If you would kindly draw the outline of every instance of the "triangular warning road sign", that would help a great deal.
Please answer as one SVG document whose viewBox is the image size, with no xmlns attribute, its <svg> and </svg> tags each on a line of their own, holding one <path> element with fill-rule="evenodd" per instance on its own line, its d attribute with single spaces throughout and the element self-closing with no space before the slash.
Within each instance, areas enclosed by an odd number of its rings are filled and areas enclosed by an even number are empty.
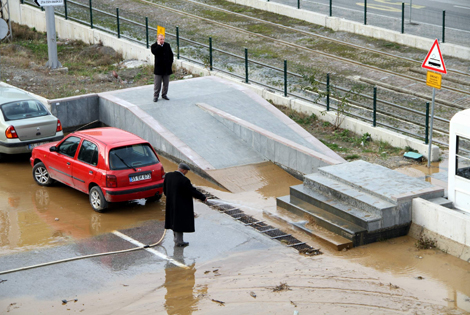
<svg viewBox="0 0 470 315">
<path fill-rule="evenodd" d="M 446 74 L 447 72 L 441 52 L 439 45 L 438 40 L 436 39 L 432 47 L 428 53 L 421 67 L 426 69 L 435 71 Z"/>
</svg>

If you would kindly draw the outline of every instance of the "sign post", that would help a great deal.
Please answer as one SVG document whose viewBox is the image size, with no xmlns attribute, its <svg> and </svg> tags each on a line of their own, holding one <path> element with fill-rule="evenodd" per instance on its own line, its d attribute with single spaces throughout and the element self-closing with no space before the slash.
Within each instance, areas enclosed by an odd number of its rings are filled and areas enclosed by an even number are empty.
<svg viewBox="0 0 470 315">
<path fill-rule="evenodd" d="M 57 68 L 62 67 L 61 63 L 58 61 L 57 52 L 56 32 L 55 23 L 54 6 L 64 5 L 64 0 L 33 0 L 38 6 L 45 7 L 46 23 L 46 27 L 48 47 L 48 55 L 49 59 L 47 63 L 46 62 L 46 67 L 53 69 Z"/>
<path fill-rule="evenodd" d="M 446 74 L 447 72 L 437 38 L 434 43 L 422 64 L 422 68 L 435 71 Z M 427 167 L 429 168 L 431 162 L 432 144 L 433 124 L 434 112 L 434 108 L 436 88 L 439 89 L 441 88 L 442 75 L 441 74 L 428 71 L 427 75 L 427 79 L 426 83 L 433 88 L 432 99 L 431 114 L 430 131 L 429 136 L 428 159 Z"/>
</svg>

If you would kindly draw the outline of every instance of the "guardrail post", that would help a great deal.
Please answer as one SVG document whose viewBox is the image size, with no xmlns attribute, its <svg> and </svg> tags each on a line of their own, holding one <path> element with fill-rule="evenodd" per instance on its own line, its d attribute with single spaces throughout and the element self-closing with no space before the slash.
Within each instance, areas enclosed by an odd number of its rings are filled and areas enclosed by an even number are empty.
<svg viewBox="0 0 470 315">
<path fill-rule="evenodd" d="M 146 35 L 146 46 L 148 50 L 149 47 L 149 34 L 148 21 L 148 17 L 145 17 L 145 21 Z"/>
<path fill-rule="evenodd" d="M 92 0 L 89 0 L 89 4 L 90 16 L 90 26 L 93 30 L 93 22 L 92 7 Z"/>
<path fill-rule="evenodd" d="M 331 18 L 332 14 L 332 0 L 330 0 L 329 3 L 329 15 Z"/>
<path fill-rule="evenodd" d="M 213 68 L 213 63 L 212 46 L 212 39 L 213 38 L 209 37 L 209 59 L 210 69 L 212 72 Z"/>
<path fill-rule="evenodd" d="M 428 144 L 429 142 L 429 104 L 430 106 L 429 102 L 426 102 L 426 107 L 425 124 L 425 144 Z"/>
<path fill-rule="evenodd" d="M 287 60 L 284 60 L 284 96 L 287 97 Z"/>
<path fill-rule="evenodd" d="M 327 73 L 326 86 L 327 95 L 326 98 L 326 103 L 327 111 L 331 110 L 330 109 L 330 73 Z"/>
<path fill-rule="evenodd" d="M 402 3 L 402 18 L 401 33 L 404 34 L 404 28 L 405 12 L 405 3 Z"/>
<path fill-rule="evenodd" d="M 367 25 L 367 0 L 364 0 L 364 25 Z"/>
<path fill-rule="evenodd" d="M 248 75 L 248 50 L 249 49 L 245 48 L 245 83 L 248 83 L 249 82 Z"/>
<path fill-rule="evenodd" d="M 117 35 L 119 39 L 120 37 L 120 25 L 119 12 L 119 8 L 116 8 L 117 25 Z"/>
<path fill-rule="evenodd" d="M 65 20 L 68 20 L 68 15 L 67 4 L 67 0 L 64 0 L 64 6 Z M 23 0 L 22 1 L 23 3 Z"/>
<path fill-rule="evenodd" d="M 297 0 L 297 8 L 300 9 L 300 0 Z"/>
<path fill-rule="evenodd" d="M 446 13 L 445 9 L 443 12 L 442 23 L 442 43 L 445 43 L 445 11 Z"/>
<path fill-rule="evenodd" d="M 176 33 L 177 49 L 177 59 L 180 59 L 180 52 L 179 37 L 179 28 L 177 25 L 176 29 Z"/>
<path fill-rule="evenodd" d="M 373 127 L 376 127 L 376 114 L 377 98 L 377 88 L 378 87 L 374 86 L 373 97 Z"/>
</svg>

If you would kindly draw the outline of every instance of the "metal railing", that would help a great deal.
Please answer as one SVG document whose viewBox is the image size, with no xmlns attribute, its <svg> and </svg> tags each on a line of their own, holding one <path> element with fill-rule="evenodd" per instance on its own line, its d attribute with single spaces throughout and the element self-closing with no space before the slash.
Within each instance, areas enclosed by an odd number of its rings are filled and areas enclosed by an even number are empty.
<svg viewBox="0 0 470 315">
<path fill-rule="evenodd" d="M 379 88 L 372 86 L 372 96 L 330 83 L 332 79 L 330 73 L 326 74 L 326 82 L 315 80 L 315 84 L 324 88 L 310 93 L 301 88 L 297 93 L 298 88 L 305 79 L 305 75 L 288 71 L 288 61 L 284 60 L 283 69 L 249 58 L 249 48 L 244 48 L 244 57 L 215 47 L 211 37 L 208 40 L 208 45 L 180 36 L 180 27 L 176 27 L 175 33 L 166 32 L 166 36 L 174 37 L 176 44 L 176 59 L 184 59 L 203 66 L 212 71 L 216 70 L 241 79 L 246 83 L 254 83 L 287 96 L 292 96 L 325 107 L 325 111 L 339 111 L 343 114 L 370 123 L 375 127 L 380 126 L 423 140 L 427 145 L 429 136 L 429 103 L 426 103 L 425 111 L 420 111 L 377 98 Z M 88 6 L 71 0 L 64 0 L 64 6 L 62 10 L 57 10 L 56 14 L 60 15 L 65 18 L 117 36 L 140 44 L 149 48 L 150 32 L 156 36 L 157 28 L 151 27 L 146 16 L 144 24 L 123 17 L 117 7 L 114 14 L 93 7 L 90 0 Z M 257 69 L 268 70 L 269 79 L 275 77 L 274 72 L 280 78 L 278 84 L 274 85 L 249 76 Z M 443 123 L 447 128 L 435 126 L 434 131 L 447 135 L 449 119 L 434 116 L 435 121 Z M 392 113 L 398 110 L 413 114 L 414 120 L 406 120 L 402 115 Z M 225 56 L 220 66 L 216 66 L 214 57 L 215 53 Z M 351 99 L 347 101 L 349 109 L 345 110 L 342 106 L 346 94 L 352 94 Z M 386 122 L 391 118 L 400 123 L 398 127 Z M 98 23 L 93 22 L 97 15 L 101 16 Z M 432 141 L 443 145 L 448 144 L 434 139 Z M 22 1 L 22 3 L 35 6 L 32 2 Z M 351 100 L 354 98 L 362 98 L 362 102 Z M 235 62 L 227 62 L 227 58 L 232 58 Z M 145 36 L 140 37 L 141 32 L 145 32 Z M 424 129 L 419 134 L 416 129 Z M 240 69 L 237 71 L 232 67 L 236 66 Z M 393 107 L 393 111 L 385 110 Z M 81 11 L 76 10 L 81 7 Z"/>
</svg>

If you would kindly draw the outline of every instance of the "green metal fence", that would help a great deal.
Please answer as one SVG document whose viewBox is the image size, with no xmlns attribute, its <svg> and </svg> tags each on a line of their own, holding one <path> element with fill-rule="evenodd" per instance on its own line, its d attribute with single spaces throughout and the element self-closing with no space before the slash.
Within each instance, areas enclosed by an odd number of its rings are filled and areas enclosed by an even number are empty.
<svg viewBox="0 0 470 315">
<path fill-rule="evenodd" d="M 207 44 L 203 44 L 181 36 L 179 27 L 176 27 L 175 33 L 166 32 L 166 36 L 174 38 L 176 42 L 176 59 L 184 59 L 203 66 L 212 71 L 216 70 L 239 78 L 248 84 L 253 83 L 265 87 L 269 90 L 279 92 L 286 96 L 291 96 L 323 106 L 326 111 L 339 111 L 342 103 L 338 100 L 344 95 L 349 94 L 353 96 L 347 103 L 357 109 L 355 113 L 349 110 L 341 113 L 371 123 L 374 127 L 380 126 L 421 139 L 427 144 L 429 135 L 429 103 L 426 103 L 426 108 L 424 112 L 379 99 L 377 86 L 372 87 L 372 96 L 339 86 L 331 83 L 331 75 L 326 73 L 326 81 L 315 80 L 315 84 L 322 88 L 311 94 L 315 94 L 315 99 L 301 91 L 297 91 L 296 84 L 305 79 L 305 75 L 288 71 L 288 61 L 284 60 L 283 68 L 278 68 L 249 58 L 249 48 L 244 48 L 244 57 L 215 47 L 210 36 Z M 88 6 L 71 0 L 65 0 L 63 12 L 59 11 L 55 13 L 68 19 L 108 33 L 114 34 L 119 38 L 124 38 L 150 48 L 149 38 L 156 38 L 157 29 L 149 25 L 148 17 L 145 17 L 143 24 L 121 16 L 118 7 L 114 14 L 93 7 L 90 0 Z M 423 135 L 398 127 L 377 119 L 378 115 L 403 121 L 404 116 L 385 110 L 391 108 L 414 115 L 416 121 L 408 121 L 409 125 L 414 128 L 418 127 L 423 129 Z M 227 56 L 244 64 L 244 75 L 223 67 L 218 67 L 214 65 L 215 56 Z M 270 77 L 274 76 L 273 73 L 278 73 L 283 79 L 275 86 L 249 77 L 251 69 L 269 70 Z M 199 48 L 194 57 L 181 54 L 181 49 L 185 43 Z M 435 120 L 448 125 L 450 120 L 439 117 L 434 117 Z M 434 130 L 445 134 L 449 131 L 435 126 Z M 21 3 L 37 6 L 31 2 L 25 1 Z M 360 98 L 362 102 L 354 101 L 353 98 Z M 448 144 L 434 140 L 438 144 L 444 145 Z M 93 19 L 99 16 L 98 23 Z M 366 13 L 364 16 L 366 24 Z M 144 34 L 141 38 L 140 34 Z"/>
</svg>

